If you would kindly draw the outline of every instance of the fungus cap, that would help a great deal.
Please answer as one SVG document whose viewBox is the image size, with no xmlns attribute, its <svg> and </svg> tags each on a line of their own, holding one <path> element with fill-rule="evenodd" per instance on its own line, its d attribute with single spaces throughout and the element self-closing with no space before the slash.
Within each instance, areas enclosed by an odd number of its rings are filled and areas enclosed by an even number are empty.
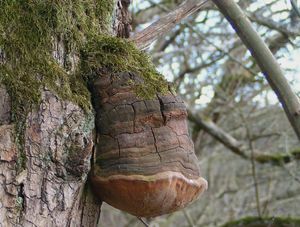
<svg viewBox="0 0 300 227">
<path fill-rule="evenodd" d="M 207 182 L 201 177 L 197 158 L 195 154 L 193 142 L 189 136 L 187 120 L 187 112 L 183 100 L 170 90 L 162 94 L 158 93 L 152 99 L 142 98 L 136 94 L 134 84 L 143 81 L 137 75 L 130 73 L 124 73 L 120 75 L 112 74 L 104 74 L 94 82 L 92 90 L 96 115 L 97 143 L 96 147 L 95 162 L 92 169 L 91 180 L 95 194 L 102 200 L 115 207 L 137 216 L 144 217 L 152 217 L 172 212 L 184 207 L 197 198 L 207 187 Z"/>
</svg>

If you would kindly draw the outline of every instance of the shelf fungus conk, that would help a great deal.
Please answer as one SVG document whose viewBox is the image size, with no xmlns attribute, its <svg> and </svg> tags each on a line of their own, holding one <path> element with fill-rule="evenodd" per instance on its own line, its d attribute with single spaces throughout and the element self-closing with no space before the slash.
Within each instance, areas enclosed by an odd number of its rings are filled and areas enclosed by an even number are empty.
<svg viewBox="0 0 300 227">
<path fill-rule="evenodd" d="M 201 193 L 207 189 L 207 181 L 200 176 L 197 157 L 194 152 L 194 146 L 188 134 L 187 117 L 187 112 L 183 101 L 170 90 L 150 100 L 139 98 L 136 94 L 132 81 L 138 81 L 139 77 L 130 73 L 116 75 L 103 75 L 93 83 L 93 100 L 96 113 L 97 142 L 95 160 L 91 176 L 92 189 L 100 199 L 117 208 L 139 217 L 153 217 L 173 212 L 184 207 L 196 199 Z"/>
</svg>

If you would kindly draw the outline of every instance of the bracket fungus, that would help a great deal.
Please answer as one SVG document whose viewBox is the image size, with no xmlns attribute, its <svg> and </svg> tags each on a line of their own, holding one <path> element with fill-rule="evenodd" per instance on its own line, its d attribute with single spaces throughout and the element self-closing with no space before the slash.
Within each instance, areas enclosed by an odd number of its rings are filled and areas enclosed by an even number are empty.
<svg viewBox="0 0 300 227">
<path fill-rule="evenodd" d="M 94 81 L 92 89 L 94 106 L 96 113 L 97 144 L 94 164 L 91 176 L 91 181 L 94 192 L 101 200 L 119 209 L 140 217 L 153 217 L 173 212 L 184 207 L 198 197 L 207 187 L 207 181 L 201 177 L 196 157 L 194 151 L 194 146 L 188 134 L 187 113 L 184 102 L 169 89 L 163 94 L 157 94 L 155 98 L 149 99 L 144 99 L 138 96 L 135 91 L 134 83 L 143 80 L 138 76 L 131 73 L 114 74 L 102 73 L 99 78 Z"/>
</svg>

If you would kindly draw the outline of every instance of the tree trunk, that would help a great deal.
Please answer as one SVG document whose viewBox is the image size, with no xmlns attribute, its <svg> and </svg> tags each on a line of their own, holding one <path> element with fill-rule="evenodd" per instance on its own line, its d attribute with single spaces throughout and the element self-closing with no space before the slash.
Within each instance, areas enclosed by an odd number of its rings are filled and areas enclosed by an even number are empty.
<svg viewBox="0 0 300 227">
<path fill-rule="evenodd" d="M 41 100 L 38 106 L 34 108 L 26 115 L 22 138 L 17 135 L 17 124 L 13 117 L 12 101 L 15 97 L 10 97 L 10 91 L 1 82 L 4 76 L 1 72 L 2 67 L 6 60 L 0 43 L 0 226 L 6 227 L 15 226 L 97 226 L 100 216 L 101 201 L 94 198 L 87 183 L 94 143 L 94 111 L 85 111 L 76 103 L 62 98 L 51 89 L 47 87 L 41 88 Z M 53 56 L 61 66 L 69 71 L 75 70 L 76 58 L 69 42 L 68 47 L 65 42 L 58 39 L 53 42 Z"/>
<path fill-rule="evenodd" d="M 5 87 L 0 87 L 0 170 L 1 174 L 0 181 L 0 214 L 1 226 L 96 226 L 100 212 L 100 204 L 93 197 L 86 182 L 90 166 L 90 161 L 93 145 L 93 135 L 94 121 L 92 112 L 86 113 L 78 106 L 71 102 L 63 100 L 46 88 L 42 92 L 42 101 L 37 109 L 30 112 L 26 119 L 26 127 L 24 135 L 24 149 L 18 149 L 19 143 L 16 139 L 14 125 L 11 121 L 10 100 Z"/>
</svg>

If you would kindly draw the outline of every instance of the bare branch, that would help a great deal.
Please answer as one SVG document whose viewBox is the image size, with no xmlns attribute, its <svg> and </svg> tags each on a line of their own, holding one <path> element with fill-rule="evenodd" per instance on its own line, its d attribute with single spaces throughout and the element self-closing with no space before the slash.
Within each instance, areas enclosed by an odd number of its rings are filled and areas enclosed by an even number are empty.
<svg viewBox="0 0 300 227">
<path fill-rule="evenodd" d="M 186 0 L 179 6 L 173 11 L 160 18 L 159 20 L 155 22 L 145 29 L 140 32 L 139 32 L 132 37 L 132 39 L 137 45 L 140 49 L 144 49 L 146 48 L 154 41 L 160 36 L 167 33 L 169 31 L 177 24 L 187 17 L 191 15 L 196 12 L 208 2 L 210 1 L 206 0 Z"/>
<path fill-rule="evenodd" d="M 250 153 L 249 155 L 249 149 L 241 142 L 226 132 L 218 126 L 213 122 L 208 120 L 203 120 L 200 116 L 195 114 L 188 110 L 188 116 L 190 121 L 200 126 L 200 127 L 214 138 L 220 142 L 226 147 L 228 148 L 234 153 L 245 159 L 249 159 L 253 158 L 256 162 L 263 164 L 267 163 L 275 165 L 280 165 L 291 162 L 293 160 L 300 160 L 300 150 L 296 149 L 289 152 L 274 153 L 270 154 L 261 152 L 256 150 L 254 153 L 254 150 L 252 158 Z"/>
<path fill-rule="evenodd" d="M 137 217 L 143 224 L 145 227 L 149 227 L 149 224 L 144 221 L 141 217 Z"/>
<path fill-rule="evenodd" d="M 276 94 L 284 109 L 289 120 L 300 141 L 300 103 L 299 99 L 290 86 L 288 82 L 284 76 L 282 71 L 274 56 L 273 55 L 261 38 L 253 28 L 249 20 L 237 4 L 232 0 L 225 0 L 221 1 L 217 0 L 213 0 L 220 10 L 226 17 L 249 50 L 257 62 L 265 76 L 270 85 Z"/>
<path fill-rule="evenodd" d="M 299 18 L 300 16 L 300 11 L 297 4 L 295 0 L 290 0 L 291 2 L 292 7 L 295 12 L 296 13 Z"/>
<path fill-rule="evenodd" d="M 189 120 L 199 125 L 204 130 L 209 134 L 228 148 L 233 152 L 243 158 L 247 158 L 247 156 L 245 153 L 246 148 L 245 147 L 244 148 L 242 143 L 238 141 L 233 137 L 225 132 L 223 129 L 219 128 L 216 124 L 211 121 L 205 121 L 200 117 L 194 114 L 190 111 L 189 110 L 188 115 Z"/>
<path fill-rule="evenodd" d="M 256 13 L 247 13 L 247 15 L 251 21 L 264 26 L 282 33 L 288 36 L 300 36 L 300 28 L 299 28 L 295 26 L 287 26 L 286 24 L 282 24 L 275 21 L 270 18 L 267 18 L 263 16 Z"/>
</svg>

